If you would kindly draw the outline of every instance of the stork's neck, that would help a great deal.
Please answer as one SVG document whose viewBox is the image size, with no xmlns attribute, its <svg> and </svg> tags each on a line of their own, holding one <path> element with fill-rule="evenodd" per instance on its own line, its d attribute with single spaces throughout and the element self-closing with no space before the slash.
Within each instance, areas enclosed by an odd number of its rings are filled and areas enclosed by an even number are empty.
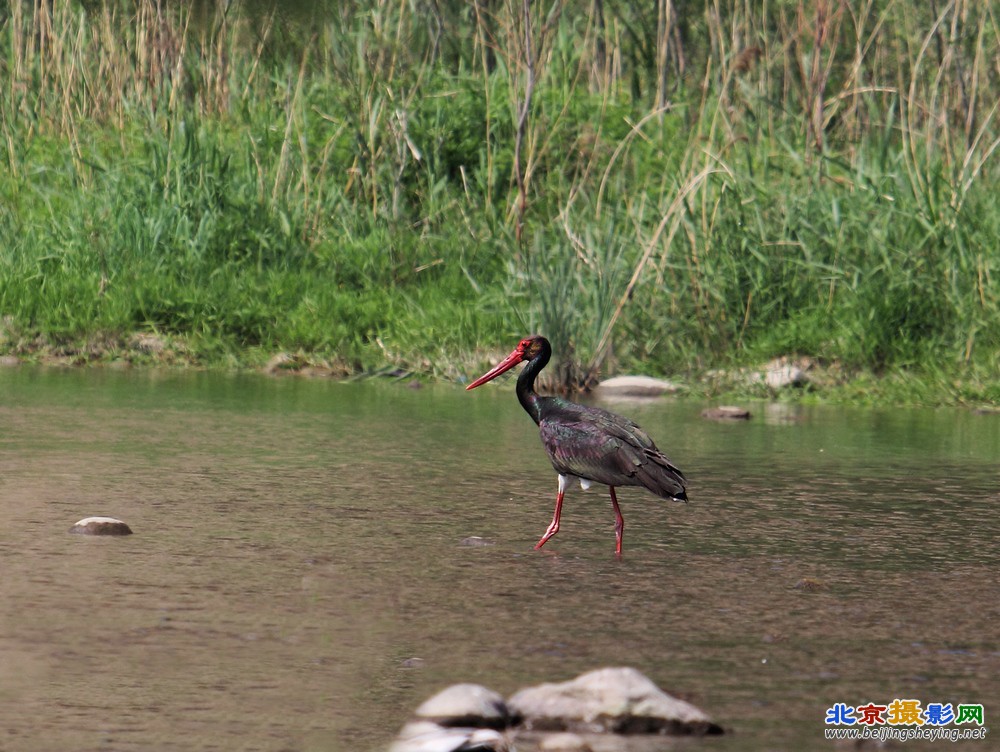
<svg viewBox="0 0 1000 752">
<path fill-rule="evenodd" d="M 516 384 L 516 393 L 522 406 L 537 425 L 541 419 L 541 407 L 539 402 L 540 398 L 534 388 L 536 378 L 540 372 L 549 362 L 551 355 L 551 347 L 547 340 L 541 339 L 542 347 L 538 354 L 528 362 L 519 375 Z"/>
</svg>

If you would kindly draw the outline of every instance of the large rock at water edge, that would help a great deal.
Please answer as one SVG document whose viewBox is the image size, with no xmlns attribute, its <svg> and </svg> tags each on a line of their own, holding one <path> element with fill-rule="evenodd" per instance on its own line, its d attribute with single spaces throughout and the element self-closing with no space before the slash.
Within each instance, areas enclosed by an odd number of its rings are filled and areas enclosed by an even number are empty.
<svg viewBox="0 0 1000 752">
<path fill-rule="evenodd" d="M 646 376 L 617 376 L 602 381 L 595 389 L 595 394 L 601 397 L 656 397 L 666 394 L 676 393 L 681 388 L 672 382 Z"/>
<path fill-rule="evenodd" d="M 763 371 L 763 380 L 769 389 L 776 391 L 789 387 L 803 387 L 810 381 L 804 369 L 794 362 L 781 358 L 772 361 L 765 365 Z"/>
<path fill-rule="evenodd" d="M 507 705 L 499 694 L 481 685 L 470 683 L 463 683 L 450 686 L 427 700 L 417 708 L 415 715 L 420 719 L 433 721 L 439 725 L 453 727 L 463 726 L 481 728 L 505 728 L 509 721 L 509 714 Z"/>
<path fill-rule="evenodd" d="M 577 733 L 658 734 L 690 735 L 719 734 L 723 731 L 707 714 L 691 704 L 667 694 L 636 669 L 626 667 L 601 669 L 584 674 L 571 681 L 555 684 L 545 684 L 521 690 L 508 700 L 508 708 L 513 715 L 522 717 L 523 728 L 536 731 L 569 731 Z"/>
<path fill-rule="evenodd" d="M 73 525 L 69 530 L 69 533 L 87 535 L 109 535 L 114 536 L 129 535 L 133 532 L 128 525 L 124 522 L 115 518 L 96 516 L 82 519 Z"/>
</svg>

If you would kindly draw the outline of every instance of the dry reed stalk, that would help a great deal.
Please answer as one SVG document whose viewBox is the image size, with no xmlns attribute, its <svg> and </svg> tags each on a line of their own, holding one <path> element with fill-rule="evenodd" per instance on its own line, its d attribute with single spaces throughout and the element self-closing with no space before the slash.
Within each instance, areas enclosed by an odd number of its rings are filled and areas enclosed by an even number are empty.
<svg viewBox="0 0 1000 752">
<path fill-rule="evenodd" d="M 644 270 L 666 227 L 670 224 L 670 230 L 664 244 L 664 256 L 668 253 L 674 235 L 679 227 L 682 214 L 681 210 L 687 197 L 702 187 L 710 176 L 721 172 L 733 177 L 728 168 L 722 165 L 720 167 L 706 168 L 696 175 L 692 176 L 683 184 L 670 205 L 664 213 L 644 247 L 643 253 L 635 267 L 627 285 L 602 333 L 586 371 L 584 383 L 588 383 L 595 377 L 610 344 L 612 333 Z"/>
<path fill-rule="evenodd" d="M 488 31 L 482 0 L 474 0 L 474 8 L 476 23 L 475 46 L 479 54 L 482 77 L 486 124 L 484 137 L 485 145 L 487 189 L 485 195 L 485 205 L 488 209 L 492 209 L 492 198 L 494 187 L 494 148 L 491 142 L 492 138 L 492 101 L 490 80 L 496 48 L 496 41 Z"/>
<path fill-rule="evenodd" d="M 803 108 L 806 113 L 806 142 L 811 143 L 816 154 L 823 154 L 825 150 L 825 128 L 826 118 L 824 112 L 827 85 L 836 60 L 845 4 L 843 0 L 815 0 L 815 16 L 807 17 L 804 5 L 800 4 L 798 11 L 798 33 L 796 41 L 796 60 L 803 89 Z M 805 155 L 810 158 L 810 151 Z"/>
<path fill-rule="evenodd" d="M 524 245 L 523 231 L 526 217 L 531 180 L 540 152 L 539 136 L 541 129 L 530 121 L 534 90 L 542 74 L 542 65 L 547 57 L 551 41 L 566 0 L 553 0 L 548 9 L 540 6 L 534 15 L 531 0 L 524 0 L 516 7 L 512 0 L 508 0 L 501 9 L 502 13 L 489 13 L 484 3 L 476 3 L 477 21 L 484 52 L 495 51 L 503 58 L 509 78 L 515 129 L 512 173 L 516 194 L 507 218 L 515 223 L 515 237 L 520 247 Z M 498 34 L 487 31 L 490 23 L 497 27 Z M 484 60 L 484 69 L 488 64 L 488 60 Z"/>
<path fill-rule="evenodd" d="M 310 43 L 306 45 L 303 51 L 294 92 L 286 103 L 287 111 L 284 134 L 271 194 L 271 205 L 276 205 L 279 191 L 284 185 L 290 157 L 292 131 L 302 94 L 306 73 L 310 50 L 316 38 L 314 35 Z"/>
<path fill-rule="evenodd" d="M 532 97 L 536 81 L 535 54 L 532 48 L 532 36 L 530 0 L 523 0 L 522 6 L 523 42 L 519 58 L 523 67 L 524 80 L 523 93 L 517 105 L 517 114 L 514 150 L 514 175 L 518 191 L 517 204 L 517 216 L 515 230 L 515 238 L 519 244 L 523 244 L 523 230 L 527 204 L 527 184 L 523 162 L 524 141 L 526 137 Z"/>
</svg>

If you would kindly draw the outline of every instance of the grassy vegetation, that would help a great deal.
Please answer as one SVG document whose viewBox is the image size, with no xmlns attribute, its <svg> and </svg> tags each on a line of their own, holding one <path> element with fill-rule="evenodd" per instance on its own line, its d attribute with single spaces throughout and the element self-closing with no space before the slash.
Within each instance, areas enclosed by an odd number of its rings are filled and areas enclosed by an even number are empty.
<svg viewBox="0 0 1000 752">
<path fill-rule="evenodd" d="M 986 0 L 908 4 L 888 0 L 743 3 L 591 0 L 331 3 L 300 11 L 285 5 L 186 5 L 144 0 L 15 0 L 0 14 L 0 351 L 61 353 L 77 360 L 145 357 L 211 364 L 258 365 L 280 350 L 351 373 L 393 365 L 450 378 L 462 376 L 529 330 L 547 333 L 562 358 L 559 380 L 578 384 L 620 369 L 696 377 L 704 369 L 762 362 L 775 355 L 804 354 L 844 375 L 828 392 L 853 400 L 1000 401 L 1000 206 L 995 197 L 999 174 L 1000 17 Z"/>
</svg>

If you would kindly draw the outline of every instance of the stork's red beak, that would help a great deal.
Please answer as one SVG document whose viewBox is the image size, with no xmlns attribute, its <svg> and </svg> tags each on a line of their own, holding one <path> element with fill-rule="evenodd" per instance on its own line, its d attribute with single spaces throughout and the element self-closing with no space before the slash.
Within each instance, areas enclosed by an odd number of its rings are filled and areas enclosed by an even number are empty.
<svg viewBox="0 0 1000 752">
<path fill-rule="evenodd" d="M 466 390 L 470 390 L 487 382 L 495 378 L 524 360 L 524 355 L 520 346 L 492 369 L 474 381 L 466 387 Z"/>
</svg>

